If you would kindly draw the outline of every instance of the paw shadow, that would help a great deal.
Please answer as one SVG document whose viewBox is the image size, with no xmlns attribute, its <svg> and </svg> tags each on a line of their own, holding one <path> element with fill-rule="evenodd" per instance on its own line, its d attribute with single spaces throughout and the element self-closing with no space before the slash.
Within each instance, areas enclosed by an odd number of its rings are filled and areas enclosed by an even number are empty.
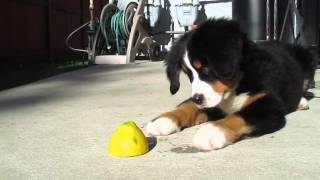
<svg viewBox="0 0 320 180">
<path fill-rule="evenodd" d="M 194 147 L 190 146 L 182 146 L 184 147 L 179 147 L 173 148 L 169 151 L 176 153 L 196 153 L 201 152 L 200 150 Z"/>
<path fill-rule="evenodd" d="M 156 146 L 157 142 L 157 138 L 155 137 L 147 137 L 147 139 L 149 150 L 150 151 Z"/>
</svg>

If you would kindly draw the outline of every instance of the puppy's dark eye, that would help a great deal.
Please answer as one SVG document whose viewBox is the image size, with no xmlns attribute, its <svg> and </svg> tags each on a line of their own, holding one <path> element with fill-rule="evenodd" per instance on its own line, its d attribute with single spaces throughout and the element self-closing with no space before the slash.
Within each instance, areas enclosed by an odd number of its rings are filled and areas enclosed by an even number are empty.
<svg viewBox="0 0 320 180">
<path fill-rule="evenodd" d="M 205 75 L 209 75 L 210 70 L 209 69 L 208 67 L 202 67 L 201 72 L 201 73 Z"/>
</svg>

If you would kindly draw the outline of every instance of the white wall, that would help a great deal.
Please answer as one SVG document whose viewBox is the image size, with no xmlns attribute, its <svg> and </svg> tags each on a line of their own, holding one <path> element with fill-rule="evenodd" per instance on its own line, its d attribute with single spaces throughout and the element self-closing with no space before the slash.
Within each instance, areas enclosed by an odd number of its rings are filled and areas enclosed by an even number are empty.
<svg viewBox="0 0 320 180">
<path fill-rule="evenodd" d="M 170 10 L 162 10 L 161 18 L 158 24 L 155 29 L 159 31 L 169 30 L 180 31 L 184 31 L 184 28 L 179 26 L 178 20 L 176 14 L 176 10 L 175 3 L 178 1 L 174 1 L 170 0 L 169 3 L 171 4 L 170 6 Z M 232 2 L 211 3 L 215 1 L 206 1 L 206 3 L 204 6 L 204 13 L 207 19 L 208 18 L 213 18 L 211 17 L 219 18 L 223 17 L 232 19 Z M 171 45 L 170 36 L 168 35 L 159 35 L 154 37 L 155 40 L 159 43 L 163 45 L 166 45 L 166 49 L 168 49 Z M 162 0 L 162 6 L 164 6 L 164 0 Z M 168 16 L 170 16 L 171 20 L 168 20 Z M 201 7 L 202 6 L 199 6 L 199 12 L 201 8 Z M 200 5 L 203 2 L 204 1 L 200 1 Z M 172 20 L 173 22 L 173 29 L 172 26 Z M 179 36 L 180 35 L 175 35 L 175 37 Z"/>
<path fill-rule="evenodd" d="M 221 3 L 215 3 L 207 4 L 203 7 L 205 7 L 205 13 L 208 19 L 213 17 L 217 18 L 221 17 L 232 18 L 232 2 L 225 2 Z M 177 18 L 173 18 L 174 22 L 174 29 L 179 31 L 184 29 L 179 26 Z M 172 17 L 176 17 L 176 12 L 175 7 L 173 4 L 170 9 Z M 201 7 L 199 7 L 199 9 L 200 11 Z"/>
</svg>

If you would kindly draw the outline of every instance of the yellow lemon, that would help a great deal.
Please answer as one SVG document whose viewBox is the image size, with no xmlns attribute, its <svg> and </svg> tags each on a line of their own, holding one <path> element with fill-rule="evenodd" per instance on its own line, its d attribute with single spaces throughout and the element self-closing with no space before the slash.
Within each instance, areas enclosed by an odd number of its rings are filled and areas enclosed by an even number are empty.
<svg viewBox="0 0 320 180">
<path fill-rule="evenodd" d="M 114 131 L 109 140 L 108 150 L 109 154 L 109 155 L 117 157 L 129 157 L 136 156 L 144 154 L 149 151 L 148 150 L 148 145 L 146 137 L 133 121 L 129 121 L 122 124 Z"/>
</svg>

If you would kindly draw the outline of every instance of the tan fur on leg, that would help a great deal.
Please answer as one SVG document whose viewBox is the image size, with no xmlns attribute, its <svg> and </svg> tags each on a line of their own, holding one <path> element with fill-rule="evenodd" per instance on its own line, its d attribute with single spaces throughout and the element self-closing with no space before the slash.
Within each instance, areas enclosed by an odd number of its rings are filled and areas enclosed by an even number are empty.
<svg viewBox="0 0 320 180">
<path fill-rule="evenodd" d="M 175 109 L 172 111 L 167 112 L 159 116 L 162 117 L 166 117 L 173 120 L 179 127 L 184 128 L 190 127 L 195 125 L 200 124 L 207 121 L 209 119 L 208 118 L 207 114 L 204 113 L 199 110 L 191 100 L 180 105 Z"/>
<path fill-rule="evenodd" d="M 158 117 L 153 121 L 148 123 L 146 130 L 147 134 L 151 136 L 162 136 L 171 134 L 180 131 L 181 129 L 189 127 L 198 124 L 202 123 L 208 120 L 207 114 L 199 110 L 191 100 L 185 102 L 180 105 L 175 109 L 171 111 L 164 113 Z"/>
</svg>

